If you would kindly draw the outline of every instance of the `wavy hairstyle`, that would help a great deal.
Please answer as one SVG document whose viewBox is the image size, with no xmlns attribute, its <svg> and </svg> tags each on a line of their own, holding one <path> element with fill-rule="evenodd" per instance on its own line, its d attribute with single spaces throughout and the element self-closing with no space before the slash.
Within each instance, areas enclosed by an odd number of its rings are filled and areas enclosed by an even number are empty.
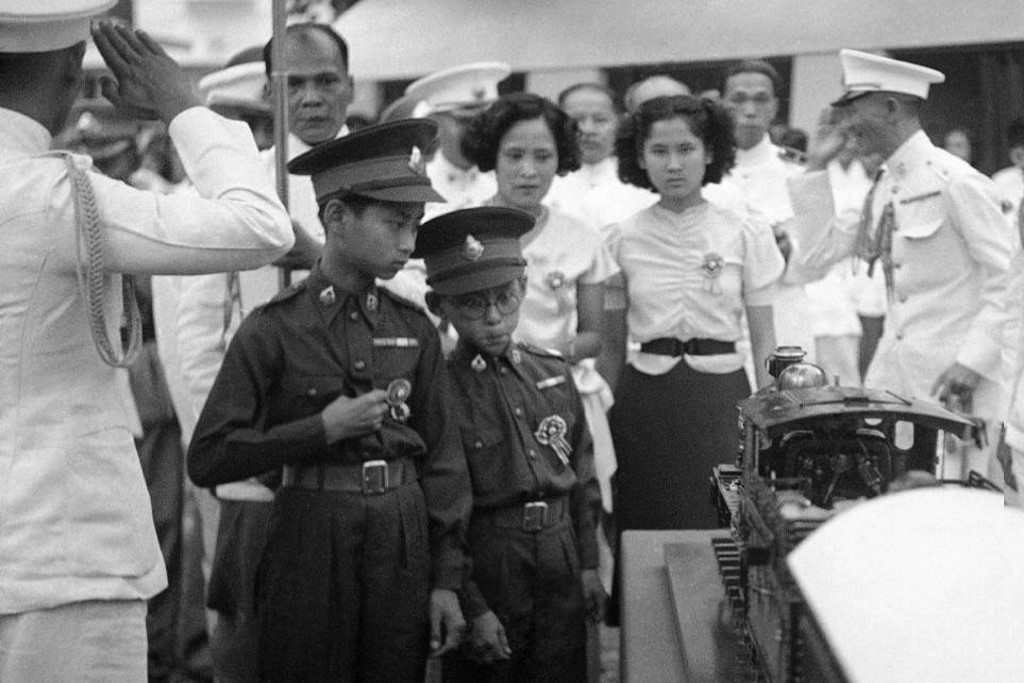
<svg viewBox="0 0 1024 683">
<path fill-rule="evenodd" d="M 495 169 L 501 139 L 516 123 L 540 118 L 544 120 L 553 136 L 558 156 L 557 175 L 563 175 L 580 167 L 578 143 L 578 129 L 576 123 L 548 99 L 529 93 L 516 93 L 502 96 L 470 120 L 463 135 L 461 146 L 463 154 L 483 172 Z"/>
<path fill-rule="evenodd" d="M 709 99 L 686 95 L 677 95 L 654 98 L 643 103 L 637 112 L 629 116 L 621 127 L 616 143 L 616 151 L 619 163 L 619 176 L 623 181 L 642 188 L 655 190 L 646 171 L 638 163 L 654 123 L 677 118 L 684 119 L 695 136 L 700 138 L 711 157 L 702 181 L 703 185 L 720 182 L 725 173 L 733 166 L 735 158 L 735 142 L 732 117 L 725 108 Z"/>
</svg>

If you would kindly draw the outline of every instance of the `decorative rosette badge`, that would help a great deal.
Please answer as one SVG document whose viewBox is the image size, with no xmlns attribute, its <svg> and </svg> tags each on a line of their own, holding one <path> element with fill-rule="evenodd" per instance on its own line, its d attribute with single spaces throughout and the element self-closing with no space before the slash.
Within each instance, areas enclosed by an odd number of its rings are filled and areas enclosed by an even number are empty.
<svg viewBox="0 0 1024 683">
<path fill-rule="evenodd" d="M 724 260 L 722 256 L 714 252 L 709 252 L 704 256 L 701 268 L 704 276 L 704 286 L 705 290 L 713 294 L 721 294 L 721 287 L 718 281 L 724 268 Z"/>
</svg>

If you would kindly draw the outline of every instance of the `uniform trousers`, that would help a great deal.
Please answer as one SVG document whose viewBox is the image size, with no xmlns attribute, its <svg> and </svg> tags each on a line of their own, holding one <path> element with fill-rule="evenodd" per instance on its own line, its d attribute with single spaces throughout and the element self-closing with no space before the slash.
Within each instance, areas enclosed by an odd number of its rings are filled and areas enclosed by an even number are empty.
<svg viewBox="0 0 1024 683">
<path fill-rule="evenodd" d="M 259 564 L 266 547 L 268 528 L 273 508 L 272 502 L 222 500 L 219 504 L 219 525 L 208 593 L 207 606 L 218 614 L 210 639 L 210 643 L 215 677 L 218 683 L 254 683 L 259 680 L 259 629 L 255 599 L 255 587 Z"/>
<path fill-rule="evenodd" d="M 71 603 L 52 608 L 13 614 L 0 615 L 0 681 L 7 683 L 61 683 L 67 681 L 90 683 L 137 683 L 147 680 L 147 661 L 146 602 L 141 600 L 97 601 Z"/>
<path fill-rule="evenodd" d="M 430 571 L 427 514 L 421 487 L 414 482 L 377 495 L 287 487 L 280 489 L 275 498 L 265 554 L 260 567 L 257 589 L 260 630 L 261 677 L 265 681 L 303 681 L 417 683 L 422 680 L 429 644 L 428 620 Z"/>
<path fill-rule="evenodd" d="M 526 683 L 533 682 L 570 683 L 587 680 L 586 627 L 578 553 L 571 518 L 567 517 L 557 524 L 541 531 L 533 532 L 496 527 L 482 514 L 475 510 L 468 536 L 473 569 L 472 576 L 489 607 L 503 624 L 511 651 L 510 659 L 486 665 L 474 662 L 460 652 L 446 657 L 443 666 L 444 680 L 450 683 Z"/>
</svg>

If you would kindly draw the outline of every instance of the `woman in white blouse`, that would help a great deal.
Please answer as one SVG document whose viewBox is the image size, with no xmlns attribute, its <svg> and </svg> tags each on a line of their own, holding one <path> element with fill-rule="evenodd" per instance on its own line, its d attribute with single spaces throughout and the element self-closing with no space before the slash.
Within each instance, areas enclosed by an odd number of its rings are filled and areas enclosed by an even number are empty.
<svg viewBox="0 0 1024 683">
<path fill-rule="evenodd" d="M 707 203 L 702 196 L 702 185 L 718 181 L 734 160 L 733 126 L 728 114 L 714 102 L 689 96 L 671 96 L 647 101 L 628 122 L 618 142 L 621 179 L 659 193 L 658 203 L 609 228 L 606 242 L 621 271 L 624 288 L 610 291 L 608 306 L 618 314 L 608 316 L 620 335 L 627 332 L 641 347 L 623 370 L 626 348 L 609 349 L 609 375 L 618 378 L 615 405 L 608 416 L 619 463 L 615 509 L 619 530 L 717 527 L 716 512 L 708 500 L 708 478 L 713 465 L 735 461 L 737 448 L 736 403 L 751 392 L 736 345 L 747 323 L 760 385 L 768 382 L 763 360 L 775 346 L 772 318 L 773 288 L 785 265 L 769 227 Z"/>
<path fill-rule="evenodd" d="M 560 352 L 573 366 L 574 377 L 580 391 L 595 444 L 595 463 L 606 507 L 610 508 L 609 478 L 614 469 L 614 454 L 605 414 L 612 401 L 609 387 L 594 368 L 594 358 L 601 352 L 601 328 L 603 321 L 604 281 L 617 271 L 597 229 L 572 216 L 541 204 L 555 177 L 580 168 L 576 123 L 551 101 L 533 94 L 518 93 L 502 96 L 469 123 L 463 141 L 463 153 L 483 171 L 495 170 L 498 191 L 488 204 L 519 209 L 536 217 L 535 226 L 521 238 L 527 278 L 526 294 L 521 306 L 517 338 L 541 348 Z"/>
</svg>

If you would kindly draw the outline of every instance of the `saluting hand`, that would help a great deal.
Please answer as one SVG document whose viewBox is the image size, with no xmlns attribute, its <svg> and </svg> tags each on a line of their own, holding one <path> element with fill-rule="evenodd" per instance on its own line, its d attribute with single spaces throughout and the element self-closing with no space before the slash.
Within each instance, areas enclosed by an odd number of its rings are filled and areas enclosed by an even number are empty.
<svg viewBox="0 0 1024 683">
<path fill-rule="evenodd" d="M 833 107 L 828 107 L 820 113 L 815 132 L 809 143 L 806 167 L 808 171 L 822 170 L 826 168 L 829 162 L 843 150 L 847 143 L 847 135 L 846 130 L 842 123 L 842 114 Z"/>
<path fill-rule="evenodd" d="M 931 394 L 950 409 L 958 409 L 963 412 L 970 413 L 973 394 L 981 380 L 981 375 L 969 368 L 955 361 L 950 367 L 941 374 L 932 387 Z"/>
<path fill-rule="evenodd" d="M 454 591 L 446 589 L 434 589 L 431 594 L 429 619 L 430 623 L 430 655 L 436 657 L 454 649 L 460 644 L 466 625 L 457 597 Z"/>
<path fill-rule="evenodd" d="M 188 108 L 203 104 L 191 80 L 174 60 L 146 32 L 110 21 L 101 21 L 93 24 L 91 33 L 99 51 L 114 77 L 104 76 L 101 80 L 101 89 L 104 96 L 125 113 L 140 119 L 161 119 L 168 123 L 178 114 Z"/>
<path fill-rule="evenodd" d="M 381 429 L 388 406 L 386 402 L 387 394 L 384 390 L 376 389 L 355 397 L 340 396 L 323 409 L 321 416 L 325 429 L 327 442 L 330 443 L 371 433 Z"/>
</svg>

